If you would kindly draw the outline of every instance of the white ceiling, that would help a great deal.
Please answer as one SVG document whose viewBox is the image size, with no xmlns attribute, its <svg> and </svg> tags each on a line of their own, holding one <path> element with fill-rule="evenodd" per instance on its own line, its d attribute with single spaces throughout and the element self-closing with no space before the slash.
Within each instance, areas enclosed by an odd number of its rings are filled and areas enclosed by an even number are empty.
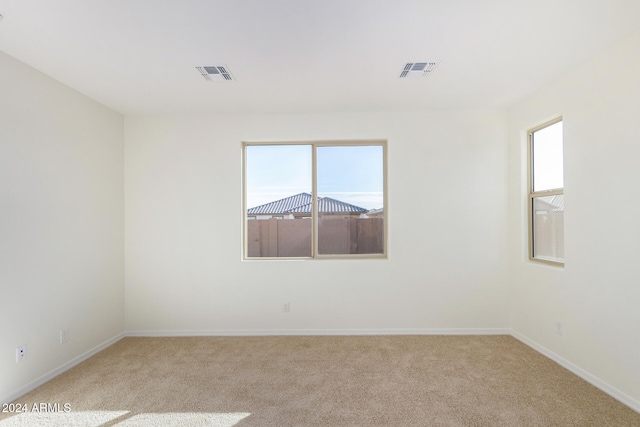
<svg viewBox="0 0 640 427">
<path fill-rule="evenodd" d="M 260 113 L 287 112 L 398 111 L 440 109 L 506 108 L 640 27 L 640 0 L 195 0 L 0 0 L 0 50 L 22 61 L 123 114 L 172 113 Z M 411 80 L 398 79 L 405 62 L 439 60 L 437 68 L 429 77 Z M 194 67 L 225 64 L 237 80 L 232 82 L 207 82 Z"/>
</svg>

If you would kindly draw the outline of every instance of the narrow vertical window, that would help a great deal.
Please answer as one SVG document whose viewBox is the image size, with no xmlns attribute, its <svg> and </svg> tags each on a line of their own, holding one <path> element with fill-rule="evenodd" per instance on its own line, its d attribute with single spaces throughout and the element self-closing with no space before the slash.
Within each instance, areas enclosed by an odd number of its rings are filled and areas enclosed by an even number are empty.
<svg viewBox="0 0 640 427">
<path fill-rule="evenodd" d="M 268 258 L 376 257 L 386 257 L 385 188 L 385 141 L 366 141 L 334 142 L 305 143 L 244 143 L 244 256 L 249 259 Z"/>
<path fill-rule="evenodd" d="M 558 119 L 534 129 L 529 132 L 529 225 L 530 244 L 529 245 L 530 259 L 556 264 L 564 264 L 564 192 L 563 169 L 563 126 L 562 119 Z"/>
</svg>

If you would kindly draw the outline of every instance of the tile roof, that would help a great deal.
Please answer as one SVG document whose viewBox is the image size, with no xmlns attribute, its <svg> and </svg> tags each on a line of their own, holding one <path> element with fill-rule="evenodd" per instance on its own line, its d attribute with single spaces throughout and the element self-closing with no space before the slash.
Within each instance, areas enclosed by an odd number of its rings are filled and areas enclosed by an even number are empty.
<svg viewBox="0 0 640 427">
<path fill-rule="evenodd" d="M 280 215 L 292 213 L 311 213 L 312 205 L 312 196 L 308 193 L 302 193 L 248 209 L 247 213 L 250 215 Z M 323 197 L 318 199 L 320 213 L 366 213 L 367 209 L 327 197 Z"/>
<path fill-rule="evenodd" d="M 318 209 L 320 213 L 365 213 L 369 210 L 328 197 L 318 198 Z M 313 204 L 310 203 L 302 205 L 290 210 L 288 213 L 311 213 L 312 205 Z"/>
<path fill-rule="evenodd" d="M 564 195 L 555 195 L 551 196 L 544 196 L 535 198 L 536 204 L 536 209 L 541 208 L 550 210 L 556 212 L 564 212 Z"/>
<path fill-rule="evenodd" d="M 311 203 L 312 197 L 310 193 L 302 193 L 292 196 L 272 202 L 248 209 L 247 213 L 250 215 L 256 215 L 283 214 L 299 206 Z"/>
</svg>

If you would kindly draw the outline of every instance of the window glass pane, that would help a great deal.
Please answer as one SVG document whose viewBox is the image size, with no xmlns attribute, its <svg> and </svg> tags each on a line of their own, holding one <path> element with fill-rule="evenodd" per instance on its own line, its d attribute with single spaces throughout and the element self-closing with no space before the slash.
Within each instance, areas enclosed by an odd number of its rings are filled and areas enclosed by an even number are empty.
<svg viewBox="0 0 640 427">
<path fill-rule="evenodd" d="M 323 255 L 336 254 L 384 254 L 383 151 L 383 146 L 319 146 L 317 152 L 318 219 L 318 252 Z"/>
<path fill-rule="evenodd" d="M 246 149 L 246 202 L 248 218 L 254 218 L 247 222 L 247 257 L 310 257 L 312 253 L 312 223 L 308 218 L 311 213 L 312 147 L 308 145 L 248 145 Z"/>
<path fill-rule="evenodd" d="M 533 191 L 540 191 L 563 188 L 563 132 L 562 121 L 548 126 L 533 133 L 532 137 L 533 175 Z"/>
<path fill-rule="evenodd" d="M 564 195 L 555 195 L 553 196 L 537 197 L 533 199 L 533 254 L 534 258 L 556 261 L 564 261 Z"/>
</svg>

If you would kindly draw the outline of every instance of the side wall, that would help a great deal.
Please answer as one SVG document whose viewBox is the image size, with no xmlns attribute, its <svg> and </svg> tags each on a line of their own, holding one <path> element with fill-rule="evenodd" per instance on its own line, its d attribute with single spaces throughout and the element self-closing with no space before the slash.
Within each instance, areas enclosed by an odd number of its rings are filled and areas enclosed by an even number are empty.
<svg viewBox="0 0 640 427">
<path fill-rule="evenodd" d="M 144 335 L 330 333 L 378 333 L 506 331 L 507 323 L 507 190 L 507 122 L 503 112 L 430 112 L 416 113 L 170 117 L 127 117 L 125 121 L 126 323 L 127 333 Z M 300 141 L 337 139 L 388 139 L 389 260 L 242 261 L 241 141 Z M 290 313 L 283 313 L 283 303 L 290 303 Z"/>
<path fill-rule="evenodd" d="M 638 184 L 640 180 L 640 129 L 638 125 L 640 114 L 640 33 L 637 33 L 537 93 L 511 110 L 509 116 L 510 171 L 511 255 L 511 322 L 517 336 L 550 355 L 640 411 L 640 308 L 640 271 L 638 267 L 640 228 L 640 204 Z M 526 130 L 558 115 L 564 116 L 565 170 L 565 236 L 566 264 L 563 269 L 543 266 L 527 261 L 526 170 Z M 555 333 L 555 322 L 563 323 L 563 335 Z"/>
<path fill-rule="evenodd" d="M 124 331 L 123 250 L 124 245 L 123 202 L 123 118 L 118 114 L 0 52 L 0 380 L 0 401 L 5 402 L 22 394 L 120 334 Z M 15 357 L 16 346 L 27 345 L 27 359 L 17 365 Z M 69 329 L 69 341 L 60 345 L 60 329 Z"/>
</svg>

